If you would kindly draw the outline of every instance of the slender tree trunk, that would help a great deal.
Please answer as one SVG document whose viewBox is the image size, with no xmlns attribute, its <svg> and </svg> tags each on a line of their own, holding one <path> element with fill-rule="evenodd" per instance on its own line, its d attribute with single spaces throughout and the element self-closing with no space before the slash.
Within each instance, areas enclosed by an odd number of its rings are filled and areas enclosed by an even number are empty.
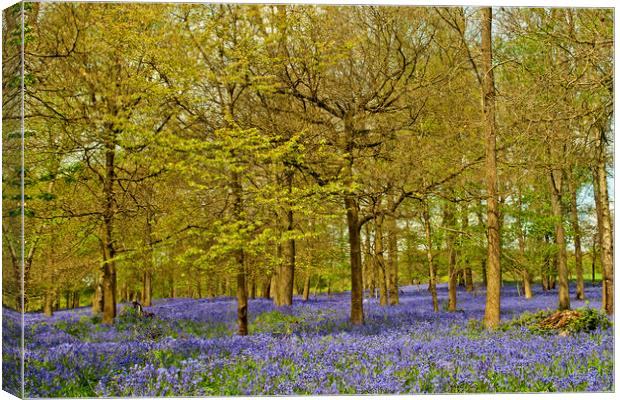
<svg viewBox="0 0 620 400">
<path fill-rule="evenodd" d="M 276 306 L 281 306 L 282 302 L 280 298 L 283 292 L 281 285 L 282 280 L 280 276 L 283 272 L 284 266 L 283 253 L 283 247 L 281 243 L 276 243 L 276 260 L 278 260 L 278 264 L 275 269 L 274 273 L 272 274 L 271 287 L 271 294 L 273 298 L 273 301 Z"/>
<path fill-rule="evenodd" d="M 595 284 L 596 260 L 597 256 L 596 247 L 596 241 L 594 241 L 592 247 L 592 253 L 591 258 L 592 256 L 591 265 L 591 285 L 594 286 Z M 594 239 L 597 240 L 599 239 Z"/>
<path fill-rule="evenodd" d="M 307 301 L 309 299 L 310 291 L 310 279 L 311 277 L 309 272 L 307 272 L 305 277 L 304 279 L 303 292 L 302 299 L 303 301 Z"/>
<path fill-rule="evenodd" d="M 368 289 L 368 298 L 374 297 L 375 293 L 375 278 L 376 272 L 374 258 L 372 251 L 370 228 L 370 224 L 365 224 L 364 229 L 365 234 L 364 237 L 364 267 L 365 273 L 364 280 L 365 284 Z"/>
<path fill-rule="evenodd" d="M 466 286 L 465 279 L 464 270 L 459 268 L 459 269 L 456 270 L 457 284 L 457 286 L 464 287 Z M 459 258 L 461 257 L 459 256 L 458 256 Z M 456 250 L 455 253 L 456 255 Z"/>
<path fill-rule="evenodd" d="M 473 282 L 472 270 L 469 266 L 465 268 L 465 283 L 466 291 L 471 293 L 474 289 Z"/>
<path fill-rule="evenodd" d="M 149 308 L 152 304 L 152 272 L 147 270 L 144 274 L 143 305 Z"/>
<path fill-rule="evenodd" d="M 598 231 L 600 236 L 600 250 L 603 280 L 602 284 L 603 308 L 608 315 L 613 315 L 614 311 L 614 285 L 613 278 L 614 274 L 613 257 L 613 235 L 607 183 L 606 156 L 604 129 L 602 126 L 596 126 L 596 147 L 597 153 L 595 183 L 598 189 L 598 195 L 596 199 L 596 206 L 600 216 Z"/>
<path fill-rule="evenodd" d="M 233 256 L 236 262 L 236 276 L 237 286 L 236 290 L 237 306 L 237 313 L 238 331 L 239 335 L 244 336 L 248 334 L 248 301 L 246 287 L 246 277 L 244 255 L 243 249 L 234 249 Z M 242 221 L 243 206 L 241 194 L 242 190 L 240 179 L 237 172 L 231 172 L 231 178 L 233 213 L 235 221 Z"/>
<path fill-rule="evenodd" d="M 482 22 L 482 43 L 483 99 L 484 116 L 486 132 L 485 148 L 486 160 L 485 168 L 487 195 L 487 223 L 488 227 L 487 284 L 484 324 L 489 329 L 495 329 L 500 323 L 500 288 L 501 284 L 500 267 L 500 242 L 499 211 L 497 195 L 498 182 L 496 160 L 495 106 L 495 96 L 492 60 L 492 7 L 482 8 L 483 15 Z"/>
<path fill-rule="evenodd" d="M 250 290 L 250 297 L 251 299 L 255 299 L 256 297 L 256 281 L 254 276 L 251 277 Z"/>
<path fill-rule="evenodd" d="M 113 235 L 113 229 L 115 210 L 115 194 L 114 190 L 115 172 L 115 140 L 116 132 L 113 127 L 109 132 L 104 142 L 105 148 L 105 173 L 103 189 L 105 200 L 103 214 L 103 232 L 102 239 L 103 261 L 101 268 L 102 282 L 103 289 L 102 293 L 103 297 L 103 323 L 109 324 L 113 324 L 116 313 L 116 273 L 115 260 L 116 254 L 115 243 Z"/>
<path fill-rule="evenodd" d="M 262 289 L 261 291 L 262 297 L 266 299 L 270 299 L 271 277 L 266 277 L 263 281 Z"/>
<path fill-rule="evenodd" d="M 374 234 L 375 252 L 374 257 L 375 263 L 375 267 L 378 272 L 379 278 L 380 305 L 385 307 L 388 303 L 388 291 L 385 260 L 383 253 L 383 234 L 382 225 L 383 217 L 375 217 L 374 221 L 375 223 L 375 236 Z"/>
<path fill-rule="evenodd" d="M 147 264 L 143 276 L 142 305 L 149 308 L 152 304 L 152 273 L 154 265 L 154 252 L 153 248 L 154 244 L 153 229 L 152 230 L 153 218 L 152 213 L 148 210 L 146 217 L 146 234 L 149 244 L 146 256 Z"/>
<path fill-rule="evenodd" d="M 455 239 L 456 236 L 453 230 L 455 226 L 455 222 L 454 213 L 452 209 L 452 204 L 445 203 L 443 219 L 444 224 L 448 230 L 446 234 L 446 246 L 448 262 L 448 311 L 452 312 L 456 311 L 457 301 L 457 281 L 456 262 Z"/>
<path fill-rule="evenodd" d="M 462 210 L 462 229 L 463 233 L 461 239 L 461 258 L 463 267 L 464 275 L 465 287 L 467 292 L 472 292 L 474 288 L 473 285 L 472 269 L 469 265 L 470 260 L 468 254 L 465 249 L 467 240 L 466 236 L 469 226 L 469 208 L 467 203 L 464 203 Z"/>
<path fill-rule="evenodd" d="M 53 304 L 54 306 L 54 299 L 56 298 L 56 294 L 54 289 L 51 288 L 46 291 L 44 302 L 44 315 L 50 317 L 53 315 L 54 309 Z"/>
<path fill-rule="evenodd" d="M 595 238 L 593 238 L 592 263 L 592 284 L 594 285 L 596 281 L 596 259 L 601 257 L 600 253 L 597 257 L 597 248 L 599 249 L 599 253 L 602 248 L 602 240 L 601 233 L 602 221 L 601 208 L 600 206 L 596 206 L 596 212 L 597 222 Z M 594 166 L 592 170 L 593 178 L 593 188 L 595 203 L 595 205 L 599 205 L 599 192 L 597 170 Z M 603 310 L 604 308 L 604 297 L 603 300 Z"/>
<path fill-rule="evenodd" d="M 430 220 L 430 215 L 428 203 L 428 200 L 425 200 L 423 207 L 423 217 L 425 229 L 426 245 L 426 251 L 428 263 L 429 271 L 429 289 L 431 293 L 432 299 L 433 308 L 434 312 L 438 312 L 439 310 L 436 286 L 436 272 L 434 264 L 432 249 L 432 236 Z"/>
<path fill-rule="evenodd" d="M 531 299 L 533 295 L 532 293 L 531 282 L 531 277 L 528 269 L 524 269 L 523 271 L 522 269 L 522 279 L 523 283 L 524 293 L 526 299 Z"/>
<path fill-rule="evenodd" d="M 95 285 L 95 290 L 93 295 L 92 304 L 92 314 L 100 314 L 103 310 L 103 286 L 100 275 L 96 284 Z"/>
<path fill-rule="evenodd" d="M 524 295 L 526 299 L 532 298 L 531 278 L 526 259 L 526 233 L 522 223 L 523 201 L 522 194 L 519 193 L 518 201 L 519 207 L 516 219 L 517 228 L 518 232 L 517 235 L 519 250 L 519 257 L 521 265 L 521 275 L 524 291 Z"/>
<path fill-rule="evenodd" d="M 389 278 L 388 284 L 389 302 L 390 305 L 395 305 L 399 304 L 399 287 L 398 272 L 399 274 L 398 265 L 398 235 L 396 219 L 392 216 L 387 216 L 387 222 L 388 256 L 387 264 L 389 268 L 388 278 Z M 388 206 L 391 209 L 393 205 L 393 201 L 391 197 L 389 197 Z"/>
<path fill-rule="evenodd" d="M 174 273 L 173 269 L 171 267 L 168 277 L 168 297 L 171 298 L 175 298 L 176 296 L 175 284 Z M 224 289 L 223 294 L 225 294 L 225 290 Z"/>
<path fill-rule="evenodd" d="M 582 300 L 585 298 L 584 287 L 583 264 L 581 242 L 581 236 L 577 203 L 577 188 L 574 176 L 573 176 L 568 180 L 568 184 L 571 200 L 571 218 L 573 233 L 573 239 L 575 250 L 575 261 L 576 283 L 576 300 Z"/>
<path fill-rule="evenodd" d="M 568 281 L 568 272 L 565 233 L 563 223 L 564 212 L 562 202 L 562 171 L 559 169 L 551 169 L 549 178 L 551 193 L 551 200 L 552 210 L 555 220 L 555 234 L 556 244 L 558 248 L 557 261 L 557 268 L 559 279 L 559 310 L 565 310 L 570 309 L 570 299 Z"/>
</svg>

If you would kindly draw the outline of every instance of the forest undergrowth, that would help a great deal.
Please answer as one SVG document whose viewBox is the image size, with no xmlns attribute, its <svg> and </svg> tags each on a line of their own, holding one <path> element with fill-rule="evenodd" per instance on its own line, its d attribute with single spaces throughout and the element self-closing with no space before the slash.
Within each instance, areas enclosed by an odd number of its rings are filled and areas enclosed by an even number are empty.
<svg viewBox="0 0 620 400">
<path fill-rule="evenodd" d="M 530 300 L 518 296 L 516 287 L 507 285 L 503 287 L 501 328 L 492 332 L 485 330 L 480 321 L 483 314 L 484 291 L 468 292 L 459 288 L 458 312 L 434 311 L 425 285 L 402 287 L 400 306 L 381 307 L 376 299 L 365 299 L 366 319 L 364 326 L 353 326 L 348 319 L 348 293 L 312 296 L 306 303 L 297 298 L 292 307 L 275 307 L 269 299 L 250 300 L 250 336 L 242 337 L 235 333 L 236 306 L 234 298 L 157 300 L 149 309 L 153 317 L 140 317 L 126 305 L 121 305 L 115 326 L 105 325 L 86 308 L 58 312 L 50 319 L 37 312 L 25 316 L 26 361 L 25 370 L 26 397 L 247 395 L 496 392 L 613 391 L 613 327 L 608 319 L 597 311 L 600 307 L 600 288 L 587 285 L 587 301 L 574 301 L 571 325 L 559 331 L 539 324 L 554 313 L 557 305 L 556 291 L 541 292 L 538 288 Z M 19 315 L 4 308 L 3 322 L 4 370 L 19 368 L 17 346 Z M 447 303 L 447 286 L 439 285 L 439 300 Z M 5 379 L 4 387 L 11 389 L 20 382 Z M 5 374 L 6 378 L 20 374 Z"/>
</svg>

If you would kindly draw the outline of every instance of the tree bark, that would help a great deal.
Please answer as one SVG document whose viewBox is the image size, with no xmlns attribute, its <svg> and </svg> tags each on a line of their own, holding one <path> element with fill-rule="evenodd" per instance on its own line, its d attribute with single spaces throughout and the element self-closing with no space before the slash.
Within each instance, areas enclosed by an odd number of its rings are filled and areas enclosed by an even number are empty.
<svg viewBox="0 0 620 400">
<path fill-rule="evenodd" d="M 574 176 L 571 173 L 571 177 L 568 181 L 568 187 L 570 192 L 571 202 L 571 223 L 572 223 L 575 258 L 576 286 L 576 299 L 581 300 L 585 299 L 584 286 L 583 265 L 583 261 L 581 243 L 581 236 L 577 203 L 577 188 Z"/>
<path fill-rule="evenodd" d="M 399 304 L 399 284 L 398 275 L 399 271 L 398 266 L 398 235 L 396 219 L 392 216 L 388 216 L 387 219 L 388 258 L 387 263 L 389 269 L 388 278 L 389 278 L 388 283 L 389 305 L 395 305 Z M 394 201 L 389 201 L 387 206 L 391 209 Z"/>
<path fill-rule="evenodd" d="M 115 194 L 114 190 L 115 172 L 115 130 L 110 128 L 104 142 L 105 148 L 105 171 L 104 188 L 103 188 L 105 200 L 103 214 L 103 230 L 102 239 L 103 261 L 101 268 L 102 281 L 103 313 L 103 323 L 108 324 L 113 324 L 116 313 L 116 277 L 115 258 L 116 254 L 115 243 L 113 235 L 113 229 L 115 209 Z"/>
<path fill-rule="evenodd" d="M 562 202 L 562 170 L 554 168 L 550 171 L 549 178 L 551 193 L 551 200 L 552 210 L 555 221 L 555 239 L 558 250 L 557 257 L 557 267 L 559 286 L 558 296 L 559 300 L 558 310 L 565 310 L 570 309 L 570 299 L 568 281 L 568 272 L 565 233 L 563 220 L 564 214 Z"/>
<path fill-rule="evenodd" d="M 385 307 L 388 303 L 388 291 L 387 282 L 388 280 L 384 256 L 383 243 L 383 228 L 382 230 L 383 221 L 383 217 L 375 217 L 374 222 L 375 222 L 374 247 L 374 255 L 375 267 L 378 273 L 379 279 L 379 285 L 380 305 Z"/>
<path fill-rule="evenodd" d="M 613 257 L 613 235 L 607 183 L 606 158 L 604 131 L 603 126 L 597 126 L 595 130 L 596 132 L 596 151 L 597 151 L 595 176 L 596 180 L 595 184 L 598 189 L 598 195 L 596 199 L 596 206 L 600 213 L 599 227 L 600 243 L 600 251 L 602 270 L 602 285 L 603 307 L 604 311 L 609 315 L 613 315 L 614 311 L 614 285 L 613 278 L 614 274 Z"/>
<path fill-rule="evenodd" d="M 244 336 L 248 334 L 248 301 L 246 287 L 246 277 L 244 257 L 244 251 L 241 247 L 233 251 L 233 256 L 236 262 L 236 276 L 237 286 L 236 290 L 237 306 L 237 313 L 238 331 L 239 335 Z M 233 213 L 233 218 L 237 221 L 241 221 L 243 209 L 242 196 L 241 194 L 242 190 L 240 179 L 237 172 L 231 172 L 231 178 Z"/>
<path fill-rule="evenodd" d="M 72 308 L 79 308 L 80 304 L 80 293 L 79 291 L 75 291 L 74 293 L 73 291 Z"/>
<path fill-rule="evenodd" d="M 501 285 L 500 266 L 500 248 L 499 213 L 497 194 L 498 183 L 496 159 L 495 107 L 494 78 L 492 60 L 492 8 L 487 7 L 482 9 L 482 59 L 483 103 L 485 127 L 485 152 L 486 156 L 485 171 L 487 194 L 487 227 L 488 231 L 487 274 L 487 285 L 484 324 L 487 329 L 495 329 L 500 323 L 500 289 Z"/>
<path fill-rule="evenodd" d="M 524 295 L 526 299 L 531 299 L 533 295 L 532 293 L 531 282 L 531 277 L 529 272 L 527 269 L 523 269 L 525 270 L 522 270 L 522 279 L 524 291 Z"/>
<path fill-rule="evenodd" d="M 351 322 L 355 325 L 361 325 L 364 323 L 363 302 L 363 286 L 361 256 L 361 239 L 358 213 L 359 213 L 357 202 L 353 196 L 347 195 L 344 200 L 346 209 L 348 230 L 349 234 L 350 257 L 351 269 L 351 282 L 352 286 L 351 293 Z"/>
<path fill-rule="evenodd" d="M 371 238 L 370 229 L 370 225 L 366 224 L 364 227 L 365 231 L 365 238 L 364 242 L 365 246 L 365 251 L 364 264 L 366 273 L 364 281 L 365 281 L 369 292 L 368 294 L 368 298 L 372 298 L 375 296 L 376 286 L 376 270 L 375 266 L 374 257 L 372 253 Z"/>
<path fill-rule="evenodd" d="M 348 231 L 349 236 L 351 274 L 351 323 L 354 325 L 364 325 L 363 298 L 363 284 L 361 252 L 361 227 L 359 219 L 359 206 L 357 198 L 351 187 L 353 184 L 354 144 L 353 125 L 353 113 L 347 112 L 343 119 L 344 127 L 342 148 L 346 155 L 344 175 L 344 183 L 348 191 L 344 197 L 344 205 L 346 213 Z"/>
<path fill-rule="evenodd" d="M 426 253 L 428 262 L 429 272 L 429 289 L 431 293 L 433 308 L 434 312 L 438 312 L 439 310 L 436 286 L 436 270 L 434 264 L 432 249 L 432 236 L 430 220 L 430 214 L 429 209 L 428 200 L 425 200 L 423 207 L 423 217 L 425 230 L 426 244 Z"/>
<path fill-rule="evenodd" d="M 304 279 L 303 292 L 302 299 L 303 301 L 307 301 L 309 299 L 310 291 L 310 279 L 311 277 L 309 272 L 307 272 L 305 277 Z"/>
<path fill-rule="evenodd" d="M 532 298 L 531 278 L 526 259 L 526 233 L 522 222 L 523 202 L 522 194 L 518 193 L 518 201 L 519 207 L 516 219 L 517 229 L 518 230 L 517 237 L 519 249 L 519 255 L 521 266 L 521 274 L 523 285 L 525 298 L 528 299 Z"/>
<path fill-rule="evenodd" d="M 261 293 L 262 297 L 266 299 L 270 299 L 271 297 L 270 293 L 271 285 L 271 277 L 266 277 L 263 281 L 263 283 Z"/>
<path fill-rule="evenodd" d="M 446 246 L 448 262 L 448 311 L 452 312 L 456 311 L 457 299 L 457 281 L 456 262 L 455 239 L 456 236 L 454 231 L 455 223 L 454 213 L 452 209 L 452 204 L 445 203 L 444 208 L 443 223 L 448 230 L 446 233 Z"/>
<path fill-rule="evenodd" d="M 56 294 L 54 289 L 50 288 L 46 291 L 45 295 L 44 304 L 44 315 L 50 317 L 53 315 L 54 309 L 53 304 L 54 306 L 54 299 L 56 298 Z"/>
<path fill-rule="evenodd" d="M 294 278 L 294 274 L 296 258 L 296 246 L 295 239 L 291 238 L 286 240 L 285 255 L 285 259 L 278 274 L 278 282 L 277 286 L 278 294 L 276 301 L 276 306 L 290 306 L 293 302 Z M 286 232 L 290 235 L 294 228 L 294 216 L 291 204 L 286 209 L 286 222 L 287 220 Z M 286 179 L 286 183 L 289 196 L 292 194 L 293 170 L 287 166 Z"/>
<path fill-rule="evenodd" d="M 152 271 L 145 271 L 143 274 L 143 280 L 142 301 L 142 305 L 149 308 L 152 304 Z"/>
<path fill-rule="evenodd" d="M 470 260 L 468 254 L 465 250 L 466 246 L 466 236 L 469 225 L 469 208 L 467 203 L 464 203 L 462 210 L 462 229 L 463 233 L 461 239 L 461 257 L 463 268 L 464 273 L 465 287 L 467 292 L 472 292 L 474 288 L 473 285 L 472 269 L 469 265 Z"/>
</svg>

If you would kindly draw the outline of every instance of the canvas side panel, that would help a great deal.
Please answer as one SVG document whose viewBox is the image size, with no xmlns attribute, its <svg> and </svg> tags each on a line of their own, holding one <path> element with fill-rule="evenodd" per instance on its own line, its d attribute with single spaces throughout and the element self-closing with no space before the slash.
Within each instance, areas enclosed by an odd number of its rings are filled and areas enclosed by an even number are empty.
<svg viewBox="0 0 620 400">
<path fill-rule="evenodd" d="M 2 219 L 2 289 L 2 323 L 3 329 L 2 333 L 3 363 L 2 367 L 3 381 L 2 389 L 17 396 L 22 395 L 22 314 L 22 212 L 21 208 L 22 194 L 22 101 L 21 80 L 22 62 L 21 39 L 22 35 L 21 22 L 21 3 L 3 10 L 2 85 L 3 96 L 2 121 Z"/>
</svg>

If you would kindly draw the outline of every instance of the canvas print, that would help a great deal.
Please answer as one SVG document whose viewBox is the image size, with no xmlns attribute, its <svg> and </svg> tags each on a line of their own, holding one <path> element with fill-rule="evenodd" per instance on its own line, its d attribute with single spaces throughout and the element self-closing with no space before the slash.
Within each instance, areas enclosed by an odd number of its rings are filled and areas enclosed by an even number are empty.
<svg viewBox="0 0 620 400">
<path fill-rule="evenodd" d="M 613 156 L 614 136 L 614 10 L 610 8 L 567 8 L 189 3 L 45 2 L 19 2 L 2 13 L 2 390 L 19 397 L 118 397 L 550 392 L 614 392 Z"/>
</svg>

